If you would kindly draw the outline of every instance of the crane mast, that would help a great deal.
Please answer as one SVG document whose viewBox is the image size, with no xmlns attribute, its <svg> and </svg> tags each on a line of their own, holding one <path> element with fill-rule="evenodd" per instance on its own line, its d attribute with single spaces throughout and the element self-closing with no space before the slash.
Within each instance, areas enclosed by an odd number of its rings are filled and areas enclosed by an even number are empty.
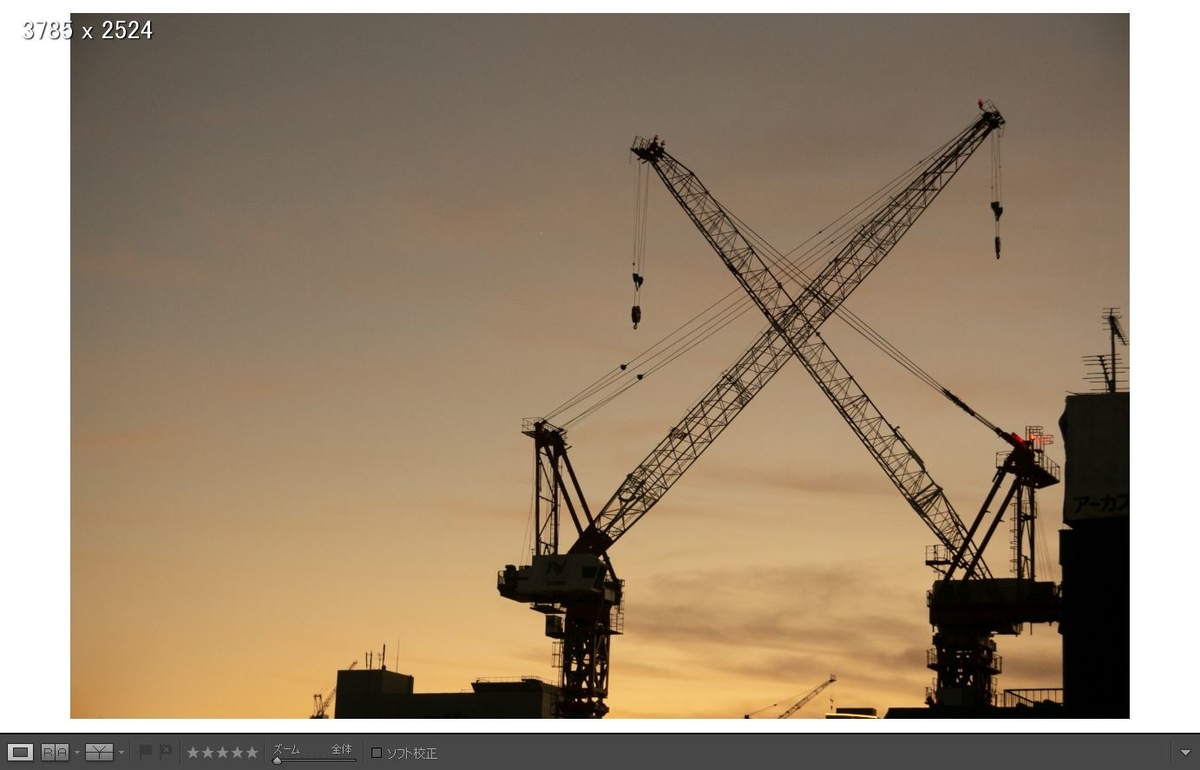
<svg viewBox="0 0 1200 770">
<path fill-rule="evenodd" d="M 621 633 L 623 582 L 616 578 L 606 550 L 656 504 L 791 357 L 786 340 L 769 328 L 727 369 L 666 436 L 625 479 L 594 518 L 590 514 L 569 459 L 564 430 L 543 421 L 527 421 L 524 433 L 535 440 L 535 516 L 538 541 L 531 566 L 507 565 L 497 578 L 501 596 L 530 604 L 532 608 L 547 614 L 546 634 L 562 643 L 558 717 L 602 717 L 606 712 L 610 636 Z M 558 518 L 563 509 L 570 513 L 579 537 L 564 555 L 558 556 Z M 567 589 L 565 583 L 553 585 L 545 577 L 552 571 L 559 577 L 577 575 L 583 588 Z M 597 582 L 587 583 L 594 575 L 604 575 Z"/>
<path fill-rule="evenodd" d="M 546 634 L 562 643 L 558 717 L 602 717 L 606 712 L 610 636 L 621 633 L 623 585 L 614 572 L 606 550 L 655 504 L 791 357 L 785 341 L 771 329 L 763 333 L 692 407 L 669 433 L 624 480 L 595 518 L 591 516 L 569 459 L 566 431 L 543 421 L 527 421 L 524 432 L 535 440 L 535 517 L 538 540 L 531 566 L 507 565 L 498 577 L 498 589 L 503 597 L 526 603 L 547 615 Z M 579 537 L 565 554 L 559 554 L 557 520 L 563 510 L 569 512 Z"/>
<path fill-rule="evenodd" d="M 796 339 L 808 339 L 889 252 L 989 132 L 1004 123 L 998 112 L 985 110 L 981 117 L 947 144 L 916 175 L 903 191 L 891 198 L 863 224 L 835 258 L 792 299 L 770 273 L 724 211 L 692 173 L 664 151 L 660 143 L 636 140 L 632 151 L 653 166 L 747 291 L 758 286 L 768 298 L 765 306 L 752 291 L 752 296 L 773 323 L 689 410 L 635 470 L 628 474 L 595 518 L 591 515 L 568 458 L 564 430 L 540 421 L 527 423 L 524 433 L 534 438 L 538 544 L 530 566 L 507 565 L 496 580 L 500 594 L 546 614 L 546 634 L 562 642 L 560 693 L 556 717 L 602 717 L 606 712 L 610 637 L 623 631 L 623 582 L 616 578 L 606 550 L 651 509 L 790 358 L 797 351 Z M 947 547 L 961 543 L 962 525 L 917 458 L 916 472 L 900 467 L 893 479 L 921 503 L 919 511 Z M 567 552 L 560 554 L 558 523 L 562 510 L 569 511 L 578 536 Z M 895 431 L 895 440 L 917 457 Z M 752 268 L 745 277 L 739 269 Z"/>
</svg>

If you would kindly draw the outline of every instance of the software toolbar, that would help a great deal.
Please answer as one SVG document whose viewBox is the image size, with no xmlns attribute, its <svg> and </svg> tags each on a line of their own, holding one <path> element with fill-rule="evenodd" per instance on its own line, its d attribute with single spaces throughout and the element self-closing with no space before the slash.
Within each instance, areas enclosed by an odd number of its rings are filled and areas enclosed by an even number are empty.
<svg viewBox="0 0 1200 770">
<path fill-rule="evenodd" d="M 400 766 L 425 766 L 432 770 L 501 767 L 516 763 L 524 770 L 542 769 L 599 770 L 676 767 L 754 767 L 804 756 L 806 764 L 872 768 L 902 766 L 909 760 L 927 763 L 930 757 L 952 758 L 972 770 L 1010 770 L 1015 761 L 1025 770 L 1075 767 L 1200 768 L 1200 740 L 1196 734 L 1038 734 L 722 733 L 716 722 L 711 733 L 517 733 L 494 733 L 254 734 L 0 735 L 8 765 L 17 769 L 24 763 L 55 763 L 55 770 L 76 766 L 82 770 L 98 770 L 135 765 L 147 767 L 229 768 L 299 763 L 328 766 L 365 763 L 399 770 Z"/>
</svg>

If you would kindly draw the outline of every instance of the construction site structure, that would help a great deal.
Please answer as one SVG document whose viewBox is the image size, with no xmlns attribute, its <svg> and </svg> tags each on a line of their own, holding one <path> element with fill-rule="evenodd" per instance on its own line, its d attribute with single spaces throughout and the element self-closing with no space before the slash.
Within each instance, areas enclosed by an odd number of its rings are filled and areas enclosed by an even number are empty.
<svg viewBox="0 0 1200 770">
<path fill-rule="evenodd" d="M 314 706 L 313 712 L 310 716 L 310 719 L 323 719 L 327 718 L 327 711 L 337 692 L 336 684 L 324 697 L 319 693 L 313 694 Z M 347 670 L 353 670 L 359 661 L 355 660 L 350 665 Z"/>
<path fill-rule="evenodd" d="M 1012 529 L 1012 577 L 980 577 L 972 564 L 954 556 L 942 578 L 935 582 L 927 596 L 930 624 L 935 628 L 934 645 L 927 654 L 927 666 L 936 673 L 935 683 L 926 693 L 926 704 L 932 707 L 988 708 L 997 704 L 996 676 L 1002 673 L 1002 657 L 996 653 L 995 635 L 1018 635 L 1029 623 L 1057 623 L 1061 614 L 1060 587 L 1052 581 L 1037 581 L 1034 558 L 1037 512 L 1036 491 L 1058 483 L 1061 470 L 1045 455 L 1044 446 L 1052 438 L 1043 433 L 1041 426 L 1026 426 L 1023 436 L 1011 435 L 1011 451 L 998 453 L 994 480 L 967 534 L 972 539 L 993 509 L 992 505 L 1007 479 L 1010 483 L 978 545 L 978 554 L 984 552 L 1008 512 Z M 955 571 L 964 568 L 963 579 L 955 579 Z"/>
<path fill-rule="evenodd" d="M 929 595 L 930 622 L 936 627 L 928 664 L 937 674 L 936 686 L 927 698 L 931 706 L 991 706 L 995 699 L 994 678 L 1001 671 L 993 634 L 1018 634 L 1025 623 L 1058 621 L 1058 586 L 1037 581 L 1023 547 L 1032 547 L 1032 523 L 1036 515 L 1035 490 L 1058 482 L 1057 469 L 1033 441 L 1032 429 L 1024 436 L 1000 430 L 944 387 L 941 393 L 1011 446 L 994 476 L 992 488 L 969 529 L 963 524 L 913 448 L 877 408 L 817 331 L 817 327 L 840 307 L 850 290 L 869 274 L 984 139 L 1005 123 L 997 109 L 980 101 L 981 115 L 902 192 L 892 197 L 875 217 L 862 225 L 846 245 L 811 282 L 802 274 L 789 274 L 787 264 L 768 264 L 739 226 L 737 220 L 721 206 L 693 172 L 665 151 L 660 140 L 636 139 L 631 151 L 655 172 L 792 353 L 801 362 L 904 498 L 941 541 L 926 563 L 942 573 Z M 1015 502 L 1015 578 L 993 578 L 981 557 L 1010 503 Z M 986 530 L 980 532 L 996 495 L 1009 475 L 1013 482 Z"/>
<path fill-rule="evenodd" d="M 801 709 L 829 686 L 837 681 L 836 676 L 830 673 L 829 678 L 807 693 L 776 717 L 782 719 L 788 719 Z M 773 707 L 778 704 L 772 704 L 772 705 L 751 713 L 744 715 L 744 719 L 749 719 L 755 714 Z"/>
<path fill-rule="evenodd" d="M 862 219 L 837 256 L 794 298 L 784 293 L 768 270 L 753 267 L 754 253 L 727 216 L 690 171 L 667 155 L 660 140 L 634 140 L 633 154 L 654 167 L 706 237 L 758 303 L 765 299 L 772 324 L 696 403 L 594 516 L 589 508 L 568 457 L 565 430 L 542 420 L 527 420 L 522 431 L 535 441 L 535 546 L 530 565 L 506 565 L 496 578 L 499 594 L 546 614 L 545 634 L 561 642 L 560 702 L 556 717 L 602 717 L 606 712 L 611 637 L 622 632 L 624 584 L 616 576 L 607 550 L 660 499 L 789 359 L 803 354 L 800 348 L 892 249 L 987 136 L 1004 123 L 998 111 L 980 104 L 980 116 L 910 173 L 903 188 Z M 962 543 L 937 496 L 920 498 L 921 514 L 956 552 Z M 565 552 L 560 549 L 560 521 L 569 515 L 577 538 Z M 897 467 L 901 484 L 922 477 Z"/>
</svg>

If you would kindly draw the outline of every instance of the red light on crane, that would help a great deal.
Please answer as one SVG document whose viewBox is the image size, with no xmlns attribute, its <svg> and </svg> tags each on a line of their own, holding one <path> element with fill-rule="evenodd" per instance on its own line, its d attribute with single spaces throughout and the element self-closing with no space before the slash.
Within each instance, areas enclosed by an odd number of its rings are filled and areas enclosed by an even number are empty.
<svg viewBox="0 0 1200 770">
<path fill-rule="evenodd" d="M 1041 449 L 1055 442 L 1053 434 L 1043 434 L 1041 426 L 1027 426 L 1026 431 L 1027 436 L 1026 443 L 1031 444 L 1037 449 Z"/>
</svg>

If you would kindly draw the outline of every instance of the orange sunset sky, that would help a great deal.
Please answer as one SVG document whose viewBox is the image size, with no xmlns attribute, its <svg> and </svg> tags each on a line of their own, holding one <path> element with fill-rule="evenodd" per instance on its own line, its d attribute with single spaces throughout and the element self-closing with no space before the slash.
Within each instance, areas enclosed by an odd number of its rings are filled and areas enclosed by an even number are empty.
<svg viewBox="0 0 1200 770">
<path fill-rule="evenodd" d="M 541 616 L 497 595 L 494 574 L 506 564 L 528 562 L 533 446 L 519 428 L 645 349 L 737 286 L 657 178 L 651 180 L 641 326 L 629 325 L 636 169 L 627 151 L 633 136 L 659 134 L 725 206 L 783 252 L 796 246 L 971 122 L 982 96 L 1002 111 L 1003 258 L 994 258 L 990 146 L 986 143 L 846 306 L 989 419 L 1010 431 L 1036 423 L 1055 435 L 1066 394 L 1091 390 L 1082 357 L 1107 351 L 1101 311 L 1118 306 L 1135 348 L 1141 316 L 1130 305 L 1130 19 L 1128 15 L 457 16 L 155 15 L 152 45 L 72 43 L 70 64 L 69 655 L 71 718 L 303 718 L 340 669 L 387 644 L 387 666 L 415 676 L 417 692 L 462 691 L 477 677 L 555 674 Z M 609 718 L 733 718 L 808 690 L 835 672 L 839 681 L 800 716 L 839 706 L 917 706 L 930 682 L 925 529 L 799 366 L 788 366 L 647 517 L 611 550 L 626 589 L 625 633 L 613 642 Z M 571 457 L 595 509 L 765 325 L 754 311 L 570 429 Z M 824 332 L 889 420 L 901 427 L 964 518 L 974 514 L 990 483 L 1001 441 L 832 319 Z M 1000 637 L 1004 687 L 1061 687 L 1060 636 L 1042 625 L 1020 638 Z M 1040 577 L 1055 580 L 1063 494 L 1057 486 L 1040 495 Z M 994 573 L 1008 572 L 1007 534 L 987 554 Z"/>
</svg>

